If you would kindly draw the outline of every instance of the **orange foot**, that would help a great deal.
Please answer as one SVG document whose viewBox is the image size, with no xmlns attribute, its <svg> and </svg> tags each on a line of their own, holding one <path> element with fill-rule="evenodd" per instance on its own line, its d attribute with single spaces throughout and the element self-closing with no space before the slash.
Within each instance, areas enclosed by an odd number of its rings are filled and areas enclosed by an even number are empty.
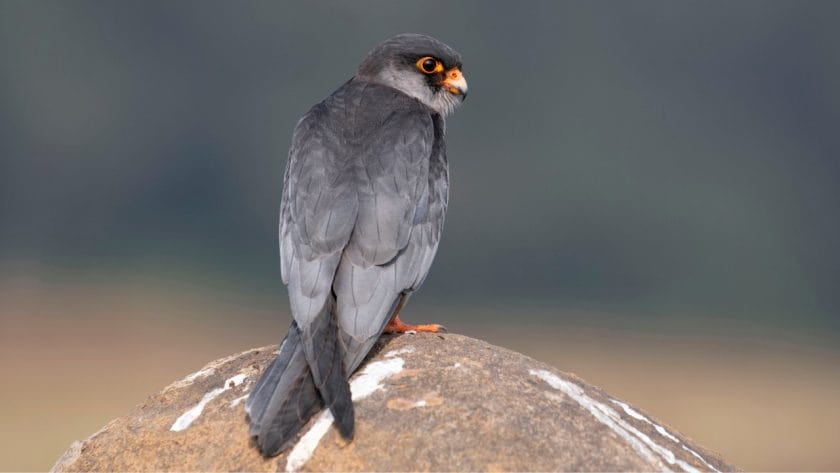
<svg viewBox="0 0 840 473">
<path fill-rule="evenodd" d="M 412 325 L 406 324 L 401 321 L 398 316 L 394 316 L 385 328 L 383 333 L 412 333 L 423 332 L 438 333 L 447 331 L 444 326 L 438 324 Z"/>
</svg>

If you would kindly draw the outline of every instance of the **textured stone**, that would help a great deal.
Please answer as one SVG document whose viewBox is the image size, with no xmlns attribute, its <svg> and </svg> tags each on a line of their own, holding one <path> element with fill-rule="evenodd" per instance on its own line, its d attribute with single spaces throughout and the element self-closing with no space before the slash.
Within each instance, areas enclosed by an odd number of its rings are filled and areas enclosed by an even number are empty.
<svg viewBox="0 0 840 473">
<path fill-rule="evenodd" d="M 55 465 L 53 471 L 283 471 L 291 468 L 306 471 L 628 471 L 673 470 L 727 471 L 735 468 L 665 425 L 578 379 L 518 353 L 463 336 L 421 334 L 382 338 L 371 356 L 351 383 L 356 403 L 356 434 L 351 444 L 342 441 L 322 412 L 302 430 L 305 437 L 291 450 L 273 458 L 260 457 L 249 438 L 243 400 L 275 353 L 276 347 L 257 348 L 213 362 L 201 370 L 169 386 L 124 417 L 118 418 L 84 441 L 74 443 Z"/>
</svg>

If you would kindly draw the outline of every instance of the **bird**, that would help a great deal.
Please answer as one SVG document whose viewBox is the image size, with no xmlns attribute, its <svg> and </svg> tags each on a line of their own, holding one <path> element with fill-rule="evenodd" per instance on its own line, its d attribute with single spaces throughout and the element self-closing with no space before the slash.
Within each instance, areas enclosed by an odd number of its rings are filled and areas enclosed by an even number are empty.
<svg viewBox="0 0 840 473">
<path fill-rule="evenodd" d="M 282 280 L 287 287 L 293 321 L 278 351 L 254 387 L 246 403 L 250 435 L 264 456 L 274 456 L 289 448 L 307 421 L 324 408 L 331 410 L 338 433 L 349 442 L 353 439 L 355 418 L 348 380 L 383 333 L 440 332 L 446 329 L 438 324 L 407 325 L 398 316 L 410 295 L 423 284 L 438 249 L 449 199 L 449 174 L 445 140 L 445 118 L 463 102 L 468 92 L 461 55 L 448 45 L 428 35 L 405 33 L 389 38 L 372 49 L 349 80 L 303 115 L 294 129 L 285 172 L 280 207 L 279 237 Z"/>
</svg>

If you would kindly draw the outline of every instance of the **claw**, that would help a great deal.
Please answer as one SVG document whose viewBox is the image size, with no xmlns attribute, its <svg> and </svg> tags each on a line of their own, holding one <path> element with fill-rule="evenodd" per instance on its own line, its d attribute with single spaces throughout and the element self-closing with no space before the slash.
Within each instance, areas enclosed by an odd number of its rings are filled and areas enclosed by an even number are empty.
<svg viewBox="0 0 840 473">
<path fill-rule="evenodd" d="M 384 329 L 384 333 L 416 333 L 423 332 L 432 333 L 447 332 L 447 329 L 443 326 L 438 324 L 412 325 L 406 324 L 397 317 L 394 317 Z"/>
</svg>

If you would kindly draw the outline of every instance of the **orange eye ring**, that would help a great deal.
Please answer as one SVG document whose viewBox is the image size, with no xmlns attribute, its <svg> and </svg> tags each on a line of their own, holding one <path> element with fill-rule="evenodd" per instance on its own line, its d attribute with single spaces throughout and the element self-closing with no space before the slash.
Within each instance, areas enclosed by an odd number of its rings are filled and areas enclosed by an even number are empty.
<svg viewBox="0 0 840 473">
<path fill-rule="evenodd" d="M 430 56 L 426 56 L 421 58 L 416 62 L 416 66 L 419 70 L 425 74 L 432 74 L 442 72 L 444 69 L 443 64 L 438 60 Z"/>
</svg>

